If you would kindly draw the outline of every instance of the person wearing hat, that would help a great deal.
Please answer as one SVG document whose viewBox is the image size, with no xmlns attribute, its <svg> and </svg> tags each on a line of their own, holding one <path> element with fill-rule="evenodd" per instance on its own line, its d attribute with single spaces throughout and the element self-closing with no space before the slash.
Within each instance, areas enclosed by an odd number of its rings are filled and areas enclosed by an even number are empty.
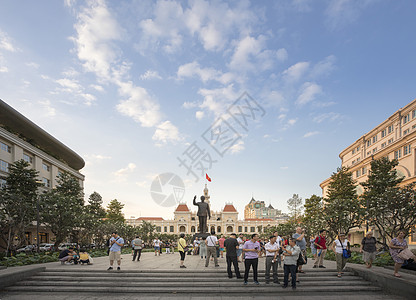
<svg viewBox="0 0 416 300">
<path fill-rule="evenodd" d="M 342 270 L 343 270 L 346 264 L 347 259 L 343 255 L 343 250 L 345 249 L 349 249 L 350 245 L 348 239 L 347 240 L 344 233 L 339 233 L 338 235 L 338 239 L 335 240 L 332 245 L 332 249 L 334 252 L 336 256 L 337 269 L 338 275 L 336 275 L 340 278 L 343 274 Z"/>
</svg>

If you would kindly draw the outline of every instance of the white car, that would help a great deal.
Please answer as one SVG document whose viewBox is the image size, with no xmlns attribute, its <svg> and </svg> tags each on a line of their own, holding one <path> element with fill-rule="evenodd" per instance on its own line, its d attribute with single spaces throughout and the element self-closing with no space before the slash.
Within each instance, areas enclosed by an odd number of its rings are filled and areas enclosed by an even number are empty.
<svg viewBox="0 0 416 300">
<path fill-rule="evenodd" d="M 65 250 L 72 246 L 75 249 L 77 249 L 77 244 L 75 243 L 66 243 L 59 245 L 58 250 L 60 251 Z"/>
<path fill-rule="evenodd" d="M 39 249 L 41 252 L 50 251 L 53 249 L 54 244 L 43 243 L 39 245 Z"/>
</svg>

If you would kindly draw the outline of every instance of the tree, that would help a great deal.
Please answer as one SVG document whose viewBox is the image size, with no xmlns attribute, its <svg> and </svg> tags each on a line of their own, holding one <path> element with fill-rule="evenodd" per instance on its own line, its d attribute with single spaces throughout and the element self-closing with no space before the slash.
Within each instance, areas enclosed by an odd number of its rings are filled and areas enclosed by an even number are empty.
<svg viewBox="0 0 416 300">
<path fill-rule="evenodd" d="M 366 182 L 362 184 L 364 191 L 362 205 L 366 207 L 366 215 L 367 221 L 371 226 L 375 226 L 378 230 L 383 240 L 382 243 L 387 249 L 387 241 L 393 238 L 399 230 L 403 230 L 407 236 L 416 223 L 415 183 L 412 183 L 403 187 L 398 186 L 403 181 L 403 177 L 398 177 L 395 167 L 399 164 L 397 160 L 390 161 L 386 158 L 382 158 L 371 162 L 371 170 Z"/>
<path fill-rule="evenodd" d="M 42 205 L 42 219 L 55 235 L 56 239 L 55 248 L 67 238 L 74 230 L 79 230 L 82 224 L 81 219 L 82 219 L 84 204 L 82 188 L 81 188 L 78 180 L 74 177 L 67 173 L 58 174 L 58 184 L 56 188 L 48 192 L 42 196 L 41 207 Z"/>
<path fill-rule="evenodd" d="M 325 227 L 325 221 L 322 215 L 323 205 L 322 197 L 315 195 L 310 196 L 312 197 L 305 199 L 304 210 L 305 208 L 304 215 L 302 221 L 306 230 L 306 234 L 309 236 L 316 234 L 321 229 Z"/>
<path fill-rule="evenodd" d="M 108 204 L 107 209 L 107 214 L 106 216 L 109 221 L 112 222 L 119 223 L 117 222 L 124 223 L 125 221 L 124 215 L 122 212 L 123 207 L 124 209 L 124 204 L 123 204 L 116 199 L 114 199 Z"/>
<path fill-rule="evenodd" d="M 302 206 L 303 201 L 302 198 L 300 198 L 298 194 L 293 194 L 292 198 L 288 199 L 287 204 L 288 202 L 288 208 L 290 212 L 291 216 L 293 216 L 295 221 L 299 218 L 302 212 L 303 207 Z"/>
<path fill-rule="evenodd" d="M 155 236 L 154 232 L 156 228 L 156 225 L 154 225 L 151 223 L 144 220 L 143 220 L 141 224 L 136 228 L 137 232 L 142 238 L 145 242 L 152 241 Z"/>
<path fill-rule="evenodd" d="M 25 233 L 27 228 L 36 217 L 37 201 L 37 190 L 40 185 L 36 180 L 38 172 L 30 168 L 29 167 L 29 163 L 23 160 L 18 160 L 9 167 L 9 175 L 6 180 L 6 186 L 1 188 L 0 205 L 0 224 L 3 229 L 1 235 L 3 240 L 7 246 L 6 253 L 9 251 L 12 240 L 16 235 L 18 237 L 19 245 L 20 246 L 25 243 L 26 239 Z"/>
<path fill-rule="evenodd" d="M 348 233 L 351 228 L 358 227 L 362 224 L 364 215 L 364 210 L 361 206 L 356 190 L 355 182 L 352 178 L 352 173 L 347 168 L 343 167 L 338 169 L 331 177 L 331 181 L 328 188 L 328 196 L 324 200 L 323 216 L 329 228 L 329 236 L 331 237 L 340 232 Z"/>
</svg>

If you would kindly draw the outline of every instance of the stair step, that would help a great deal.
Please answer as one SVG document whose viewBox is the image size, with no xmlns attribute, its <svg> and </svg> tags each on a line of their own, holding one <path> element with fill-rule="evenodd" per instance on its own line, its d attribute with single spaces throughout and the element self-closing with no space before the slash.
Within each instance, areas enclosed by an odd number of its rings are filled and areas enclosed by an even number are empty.
<svg viewBox="0 0 416 300">
<path fill-rule="evenodd" d="M 70 287 L 74 286 L 81 287 L 106 287 L 108 283 L 100 281 L 94 281 L 74 280 L 67 281 L 41 281 L 27 280 L 15 283 L 18 286 L 45 286 Z M 320 286 L 325 289 L 329 287 L 340 286 L 369 286 L 371 283 L 364 281 L 331 281 L 327 282 L 319 281 L 301 281 L 301 287 L 311 286 Z M 206 282 L 208 281 L 191 282 L 193 283 L 189 286 L 193 288 L 199 287 L 197 288 L 222 287 L 226 288 L 231 287 L 240 287 L 244 284 L 242 280 L 234 280 L 224 279 L 224 281 Z M 163 283 L 155 281 L 155 282 L 138 283 L 136 282 L 117 282 L 117 287 L 126 287 L 139 286 L 140 288 L 151 287 L 161 287 L 174 289 L 185 282 L 189 285 L 189 282 L 184 281 L 180 282 L 163 282 Z M 274 287 L 276 284 L 271 283 L 267 286 L 261 279 L 260 283 L 267 287 Z"/>
<path fill-rule="evenodd" d="M 109 286 L 103 287 L 57 286 L 12 286 L 5 289 L 6 291 L 13 292 L 32 292 L 75 293 L 79 294 L 84 293 L 155 293 L 155 287 L 136 287 L 132 286 L 128 287 L 117 287 Z M 247 286 L 242 285 L 234 287 L 221 287 L 204 289 L 200 287 L 195 287 L 179 286 L 172 288 L 162 286 L 157 288 L 157 293 L 182 294 L 218 294 L 226 293 L 227 295 L 232 294 L 242 294 L 275 293 L 278 291 L 280 296 L 285 291 L 278 285 L 268 287 L 264 285 L 255 286 L 251 283 Z M 311 286 L 307 287 L 301 286 L 297 288 L 296 293 L 300 293 L 311 294 L 311 293 L 326 294 L 339 293 L 348 294 L 367 293 L 380 292 L 381 288 L 370 286 L 333 286 L 324 288 L 321 286 Z M 289 286 L 288 291 L 291 295 L 293 292 Z"/>
</svg>

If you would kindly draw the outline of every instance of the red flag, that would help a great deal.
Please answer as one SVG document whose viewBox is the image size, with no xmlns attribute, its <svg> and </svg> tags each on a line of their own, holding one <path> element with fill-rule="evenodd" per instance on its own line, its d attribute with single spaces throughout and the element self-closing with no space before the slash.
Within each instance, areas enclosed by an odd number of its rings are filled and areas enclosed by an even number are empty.
<svg viewBox="0 0 416 300">
<path fill-rule="evenodd" d="M 211 178 L 207 175 L 209 174 L 206 174 L 206 179 L 210 182 L 211 182 Z"/>
</svg>

